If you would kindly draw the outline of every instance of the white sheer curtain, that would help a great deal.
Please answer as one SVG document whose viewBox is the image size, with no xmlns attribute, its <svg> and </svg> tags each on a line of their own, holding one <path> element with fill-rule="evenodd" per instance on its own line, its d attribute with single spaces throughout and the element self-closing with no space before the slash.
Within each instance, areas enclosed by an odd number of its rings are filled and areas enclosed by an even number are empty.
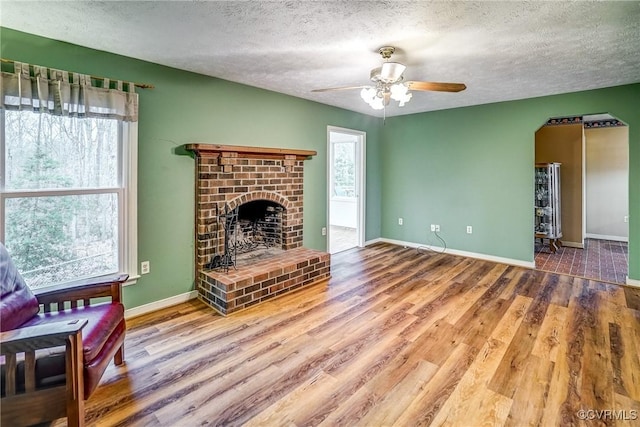
<svg viewBox="0 0 640 427">
<path fill-rule="evenodd" d="M 2 72 L 0 77 L 1 81 L 0 90 L 1 108 L 9 110 L 24 110 L 31 109 L 36 112 L 45 112 L 50 114 L 77 117 L 110 118 L 130 122 L 138 121 L 138 95 L 135 91 L 135 85 L 131 82 L 114 81 L 116 87 L 111 89 L 109 79 L 104 79 L 102 87 L 93 87 L 91 77 L 87 75 L 42 67 L 19 62 L 14 62 L 14 73 Z"/>
</svg>

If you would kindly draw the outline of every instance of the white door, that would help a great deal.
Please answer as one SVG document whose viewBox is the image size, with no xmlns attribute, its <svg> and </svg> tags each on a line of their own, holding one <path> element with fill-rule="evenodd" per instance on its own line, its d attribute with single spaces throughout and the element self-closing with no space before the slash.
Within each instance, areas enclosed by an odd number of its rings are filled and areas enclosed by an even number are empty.
<svg viewBox="0 0 640 427">
<path fill-rule="evenodd" d="M 328 204 L 329 231 L 328 236 L 328 249 L 331 254 L 364 245 L 364 164 L 366 133 L 359 131 L 328 126 L 328 167 L 329 181 Z"/>
</svg>

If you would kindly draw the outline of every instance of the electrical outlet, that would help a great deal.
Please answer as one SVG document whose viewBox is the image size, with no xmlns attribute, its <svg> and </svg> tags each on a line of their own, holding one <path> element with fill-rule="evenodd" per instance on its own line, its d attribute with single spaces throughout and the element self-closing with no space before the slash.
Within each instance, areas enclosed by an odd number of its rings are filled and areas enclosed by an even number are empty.
<svg viewBox="0 0 640 427">
<path fill-rule="evenodd" d="M 150 273 L 150 262 L 148 261 L 144 261 L 142 262 L 141 263 L 141 274 L 146 274 Z"/>
<path fill-rule="evenodd" d="M 398 218 L 398 225 L 402 226 L 403 224 L 403 218 L 399 217 L 401 218 Z"/>
<path fill-rule="evenodd" d="M 624 216 L 624 222 L 627 223 L 629 222 L 629 216 Z"/>
<path fill-rule="evenodd" d="M 472 226 L 467 226 L 466 229 L 467 234 L 472 234 L 473 231 Z"/>
<path fill-rule="evenodd" d="M 440 225 L 436 224 L 435 229 L 436 232 L 440 232 Z"/>
<path fill-rule="evenodd" d="M 326 236 L 327 234 L 327 229 L 326 227 L 322 227 L 321 232 L 322 236 Z"/>
<path fill-rule="evenodd" d="M 440 225 L 435 224 L 431 224 L 431 231 L 434 232 L 439 232 L 440 230 Z"/>
</svg>

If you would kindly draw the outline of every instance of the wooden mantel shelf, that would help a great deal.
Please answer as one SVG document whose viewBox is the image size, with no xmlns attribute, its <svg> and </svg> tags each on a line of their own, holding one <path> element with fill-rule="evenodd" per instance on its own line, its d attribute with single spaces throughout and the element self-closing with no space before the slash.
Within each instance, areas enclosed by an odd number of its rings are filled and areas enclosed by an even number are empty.
<svg viewBox="0 0 640 427">
<path fill-rule="evenodd" d="M 195 153 L 199 156 L 217 157 L 224 153 L 237 153 L 237 157 L 254 158 L 285 159 L 285 156 L 296 156 L 296 160 L 304 160 L 311 156 L 317 155 L 317 152 L 312 150 L 306 150 L 279 148 L 224 145 L 197 143 L 192 144 L 186 144 L 184 148 Z"/>
</svg>

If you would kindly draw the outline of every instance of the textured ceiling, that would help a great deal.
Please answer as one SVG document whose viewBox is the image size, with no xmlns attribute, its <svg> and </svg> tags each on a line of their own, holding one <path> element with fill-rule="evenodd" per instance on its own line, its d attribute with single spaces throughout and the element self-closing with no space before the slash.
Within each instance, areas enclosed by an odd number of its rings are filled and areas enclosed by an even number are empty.
<svg viewBox="0 0 640 427">
<path fill-rule="evenodd" d="M 640 82 L 640 2 L 548 2 L 526 1 L 522 2 L 332 1 L 234 1 L 220 2 L 206 1 L 152 2 L 126 1 L 38 2 L 1 0 L 0 25 L 9 28 L 271 90 L 379 117 L 383 112 L 373 110 L 361 100 L 358 90 L 311 94 L 313 88 L 369 84 L 369 70 L 381 64 L 378 48 L 387 44 L 398 48 L 393 59 L 407 65 L 404 79 L 466 83 L 468 89 L 458 93 L 414 92 L 412 101 L 400 109 L 394 101 L 385 112 L 389 116 L 511 100 Z"/>
</svg>

